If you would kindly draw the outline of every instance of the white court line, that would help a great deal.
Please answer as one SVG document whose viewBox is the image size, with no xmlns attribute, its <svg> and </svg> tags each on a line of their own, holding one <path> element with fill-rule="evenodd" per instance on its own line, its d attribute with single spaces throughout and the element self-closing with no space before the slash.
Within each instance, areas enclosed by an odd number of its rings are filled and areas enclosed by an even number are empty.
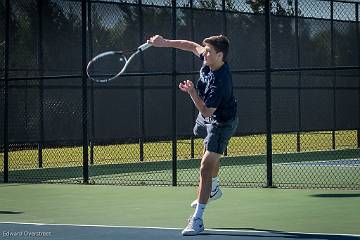
<svg viewBox="0 0 360 240">
<path fill-rule="evenodd" d="M 84 227 L 88 227 L 111 228 L 125 228 L 144 229 L 148 229 L 169 230 L 182 230 L 183 228 L 158 227 L 135 226 L 123 226 L 109 225 L 77 224 L 67 224 L 45 223 L 36 223 L 14 222 L 0 222 L 0 224 L 7 224 L 24 225 L 47 226 L 61 226 Z M 219 232 L 235 232 L 242 233 L 261 233 L 282 234 L 295 234 L 314 235 L 318 235 L 339 236 L 343 236 L 360 237 L 360 234 L 344 234 L 328 233 L 306 232 L 290 232 L 273 230 L 269 231 L 263 230 L 249 230 L 225 229 L 227 230 L 222 229 L 218 229 L 214 228 L 216 229 L 204 229 L 208 231 Z"/>
<path fill-rule="evenodd" d="M 306 161 L 292 162 L 280 163 L 276 163 L 274 164 L 281 165 L 293 165 L 297 167 L 299 166 L 304 167 L 302 166 L 319 167 L 346 167 L 344 168 L 359 167 L 360 165 L 360 164 L 356 162 L 357 163 L 351 163 L 351 161 L 359 161 L 360 159 L 356 158 L 348 158 L 346 159 L 324 160 L 312 161 Z"/>
</svg>

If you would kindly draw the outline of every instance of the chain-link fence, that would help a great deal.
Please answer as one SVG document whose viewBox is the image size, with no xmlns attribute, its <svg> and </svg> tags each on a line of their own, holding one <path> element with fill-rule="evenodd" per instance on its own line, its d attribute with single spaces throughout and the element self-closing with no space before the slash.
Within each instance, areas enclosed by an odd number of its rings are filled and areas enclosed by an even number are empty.
<svg viewBox="0 0 360 240">
<path fill-rule="evenodd" d="M 203 149 L 202 140 L 193 137 L 192 130 L 197 112 L 188 96 L 177 89 L 179 82 L 188 79 L 197 80 L 201 61 L 189 53 L 165 48 L 151 48 L 132 61 L 127 74 L 107 84 L 98 84 L 86 79 L 84 67 L 89 59 L 102 51 L 132 49 L 156 33 L 168 38 L 186 39 L 201 42 L 206 36 L 224 34 L 230 38 L 231 46 L 229 61 L 232 70 L 235 94 L 238 101 L 239 126 L 221 162 L 220 178 L 223 186 L 266 186 L 283 187 L 360 188 L 360 83 L 360 39 L 359 2 L 277 0 L 269 1 L 261 0 L 121 0 L 92 1 L 86 0 L 0 0 L 0 61 L 1 65 L 0 96 L 1 102 L 0 139 L 1 153 L 0 182 L 57 182 L 138 185 L 197 185 L 199 177 L 198 169 Z"/>
</svg>

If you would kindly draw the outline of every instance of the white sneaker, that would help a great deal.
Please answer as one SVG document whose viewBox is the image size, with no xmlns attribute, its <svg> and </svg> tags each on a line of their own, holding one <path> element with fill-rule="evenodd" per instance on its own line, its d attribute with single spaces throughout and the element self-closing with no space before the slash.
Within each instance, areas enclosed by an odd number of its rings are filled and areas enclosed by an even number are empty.
<svg viewBox="0 0 360 240">
<path fill-rule="evenodd" d="M 182 235 L 185 236 L 193 236 L 198 234 L 203 231 L 204 231 L 204 226 L 203 221 L 201 218 L 197 218 L 195 219 L 194 217 L 190 217 L 188 220 L 188 224 L 184 230 L 182 231 Z"/>
<path fill-rule="evenodd" d="M 222 197 L 223 194 L 220 188 L 220 186 L 218 186 L 213 190 L 215 191 L 211 191 L 209 199 L 208 198 L 208 203 L 212 201 L 216 200 Z M 191 203 L 191 207 L 194 208 L 198 207 L 197 206 L 198 200 L 196 199 Z"/>
</svg>

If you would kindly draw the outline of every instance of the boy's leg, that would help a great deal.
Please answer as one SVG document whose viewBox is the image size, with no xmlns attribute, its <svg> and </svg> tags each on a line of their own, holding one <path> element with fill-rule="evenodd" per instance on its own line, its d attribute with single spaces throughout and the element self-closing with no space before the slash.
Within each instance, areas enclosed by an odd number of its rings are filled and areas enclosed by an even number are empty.
<svg viewBox="0 0 360 240">
<path fill-rule="evenodd" d="M 218 163 L 215 165 L 214 170 L 212 175 L 211 192 L 209 197 L 208 202 L 216 200 L 222 197 L 222 192 L 220 188 L 220 183 L 217 174 L 219 171 L 219 163 L 221 161 L 218 161 Z M 191 204 L 192 209 L 197 207 L 198 199 L 197 197 Z M 198 198 L 199 192 L 199 187 L 196 195 Z"/>
<path fill-rule="evenodd" d="M 196 235 L 204 230 L 204 227 L 202 219 L 203 214 L 208 200 L 210 195 L 212 184 L 212 176 L 213 170 L 220 158 L 221 154 L 216 153 L 212 152 L 206 151 L 203 157 L 201 162 L 200 173 L 200 178 L 198 198 L 198 202 L 197 206 L 193 215 L 189 220 L 189 222 L 187 226 L 182 232 L 183 235 Z"/>
<path fill-rule="evenodd" d="M 214 178 L 218 176 L 218 174 L 220 166 L 220 161 L 218 161 L 213 170 L 212 177 Z M 205 144 L 204 145 L 203 152 L 203 156 L 204 156 L 207 150 Z"/>
<path fill-rule="evenodd" d="M 220 165 L 220 161 L 216 161 L 213 168 L 212 175 L 211 193 L 208 201 L 211 201 L 219 199 L 222 195 L 222 192 L 219 185 L 220 185 L 219 182 L 218 176 Z M 198 199 L 197 197 L 191 204 L 190 206 L 193 208 L 195 208 L 197 207 Z M 205 156 L 206 150 L 206 144 L 204 144 L 203 152 L 203 156 Z M 198 187 L 197 196 L 198 197 L 199 195 L 199 189 Z M 219 159 L 221 156 L 220 154 L 220 156 Z"/>
<path fill-rule="evenodd" d="M 199 203 L 201 203 L 206 204 L 210 195 L 212 184 L 212 175 L 214 170 L 218 165 L 218 164 L 221 154 L 216 153 L 212 152 L 206 151 L 203 157 L 201 162 L 200 173 L 200 177 L 199 192 L 198 197 Z"/>
<path fill-rule="evenodd" d="M 217 162 L 214 167 L 212 173 L 212 178 L 214 178 L 218 176 L 220 165 L 220 161 L 217 161 Z"/>
</svg>

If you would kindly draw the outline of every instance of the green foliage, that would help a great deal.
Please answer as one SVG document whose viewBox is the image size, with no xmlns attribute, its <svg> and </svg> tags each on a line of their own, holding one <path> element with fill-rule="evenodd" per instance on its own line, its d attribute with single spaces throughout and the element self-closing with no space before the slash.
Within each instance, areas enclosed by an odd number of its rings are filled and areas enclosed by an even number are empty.
<svg viewBox="0 0 360 240">
<path fill-rule="evenodd" d="M 288 0 L 285 4 L 283 3 L 279 0 L 272 0 L 271 5 L 271 10 L 274 15 L 287 16 L 295 16 L 295 7 L 292 0 Z M 256 13 L 260 13 L 260 14 L 264 13 L 265 5 L 265 3 L 269 0 L 249 0 L 248 3 L 255 14 Z M 301 11 L 299 11 L 297 16 L 302 16 Z"/>
<path fill-rule="evenodd" d="M 216 0 L 200 0 L 198 1 L 199 3 L 200 8 L 211 9 L 216 9 L 217 5 L 217 4 Z"/>
</svg>

